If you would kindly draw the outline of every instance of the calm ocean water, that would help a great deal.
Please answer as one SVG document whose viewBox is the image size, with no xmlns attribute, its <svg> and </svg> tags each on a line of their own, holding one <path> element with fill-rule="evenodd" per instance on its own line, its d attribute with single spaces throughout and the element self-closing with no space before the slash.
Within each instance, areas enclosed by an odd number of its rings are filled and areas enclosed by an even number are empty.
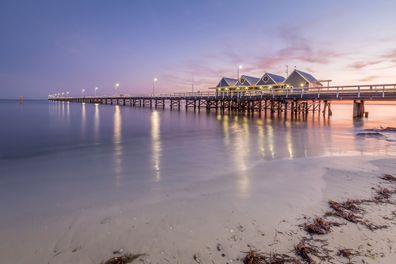
<svg viewBox="0 0 396 264">
<path fill-rule="evenodd" d="M 8 213 L 1 216 L 0 225 L 10 224 L 86 207 L 117 200 L 136 199 L 156 185 L 180 187 L 202 180 L 214 180 L 219 175 L 246 170 L 264 160 L 346 155 L 393 155 L 395 151 L 395 142 L 356 136 L 356 131 L 381 126 L 396 126 L 396 106 L 367 105 L 370 118 L 356 121 L 352 119 L 351 105 L 333 105 L 333 117 L 328 119 L 310 114 L 307 120 L 298 119 L 292 120 L 281 117 L 255 116 L 186 111 L 155 110 L 105 105 L 75 104 L 40 101 L 25 101 L 22 106 L 16 101 L 0 101 L 0 211 Z"/>
</svg>

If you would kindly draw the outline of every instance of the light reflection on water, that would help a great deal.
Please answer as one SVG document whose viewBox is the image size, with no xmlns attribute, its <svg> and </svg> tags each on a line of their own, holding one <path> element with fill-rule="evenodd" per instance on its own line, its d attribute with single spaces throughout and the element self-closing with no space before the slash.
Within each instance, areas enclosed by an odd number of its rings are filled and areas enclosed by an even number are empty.
<svg viewBox="0 0 396 264">
<path fill-rule="evenodd" d="M 95 104 L 94 115 L 94 136 L 95 142 L 99 143 L 100 127 L 99 128 L 100 122 L 100 111 L 99 104 Z"/>
<path fill-rule="evenodd" d="M 70 104 L 68 101 L 66 104 L 66 118 L 67 122 L 70 122 Z"/>
<path fill-rule="evenodd" d="M 249 126 L 247 117 L 243 117 L 242 121 L 241 128 L 240 127 L 236 119 L 235 126 L 237 130 L 241 129 L 240 133 L 237 133 L 234 144 L 235 148 L 234 152 L 235 158 L 235 163 L 237 164 L 239 180 L 238 178 L 238 188 L 242 197 L 248 194 L 249 184 L 249 178 L 247 174 L 248 167 L 247 163 L 249 158 L 249 147 L 250 143 L 249 138 L 250 134 L 249 133 Z"/>
<path fill-rule="evenodd" d="M 86 134 L 87 119 L 86 116 L 86 105 L 87 104 L 83 103 L 81 105 L 81 134 L 82 138 L 85 138 Z"/>
<path fill-rule="evenodd" d="M 113 121 L 114 123 L 113 138 L 114 148 L 113 152 L 114 160 L 114 176 L 116 183 L 117 187 L 121 186 L 122 183 L 121 183 L 123 175 L 123 155 L 122 134 L 122 118 L 121 113 L 120 106 L 116 105 L 115 107 L 114 105 L 114 117 Z"/>
<path fill-rule="evenodd" d="M 396 126 L 396 106 L 380 106 L 370 105 L 365 108 L 371 113 L 369 119 L 353 120 L 351 116 L 351 106 L 333 105 L 333 118 L 327 119 L 320 115 L 309 115 L 307 119 L 278 116 L 253 115 L 228 113 L 159 110 L 107 105 L 36 102 L 25 101 L 22 107 L 16 102 L 0 102 L 0 122 L 7 125 L 0 127 L 0 207 L 8 209 L 10 222 L 23 209 L 29 211 L 30 216 L 40 215 L 47 205 L 48 211 L 65 210 L 61 207 L 54 208 L 50 198 L 56 193 L 59 203 L 67 204 L 75 199 L 79 207 L 87 206 L 112 199 L 122 199 L 142 196 L 144 192 L 151 194 L 162 190 L 195 185 L 202 181 L 219 180 L 235 189 L 231 192 L 243 200 L 253 199 L 256 182 L 269 176 L 267 171 L 255 172 L 254 167 L 268 160 L 350 155 L 363 156 L 395 155 L 396 143 L 380 139 L 359 137 L 355 133 L 365 128 Z M 6 201 L 14 201 L 11 211 Z M 31 184 L 19 184 L 24 181 Z M 20 219 L 29 219 L 22 215 Z"/>
<path fill-rule="evenodd" d="M 160 168 L 161 163 L 160 159 L 161 155 L 161 148 L 160 127 L 160 115 L 158 111 L 153 111 L 151 114 L 150 120 L 151 124 L 151 131 L 152 159 L 152 164 L 154 175 L 155 182 L 156 181 L 160 181 L 161 177 L 161 166 Z"/>
<path fill-rule="evenodd" d="M 226 113 L 159 110 L 106 105 L 36 102 L 27 102 L 23 105 L 1 102 L 0 109 L 5 114 L 0 116 L 2 122 L 9 125 L 0 129 L 0 161 L 15 158 L 25 159 L 47 154 L 50 160 L 53 153 L 62 153 L 68 160 L 68 164 L 76 163 L 75 158 L 91 162 L 79 164 L 79 169 L 89 174 L 92 165 L 98 172 L 114 179 L 113 186 L 125 186 L 124 180 L 133 181 L 138 179 L 144 182 L 154 182 L 203 177 L 212 177 L 216 174 L 235 173 L 235 184 L 242 196 L 248 195 L 252 184 L 249 175 L 249 170 L 262 160 L 303 158 L 322 156 L 353 155 L 394 155 L 396 143 L 372 138 L 363 138 L 356 136 L 356 132 L 364 128 L 383 126 L 396 126 L 394 115 L 396 106 L 380 106 L 370 105 L 365 108 L 370 112 L 370 119 L 353 120 L 351 116 L 351 105 L 333 105 L 333 118 L 325 118 L 321 115 L 309 115 L 307 119 L 278 116 Z"/>
</svg>

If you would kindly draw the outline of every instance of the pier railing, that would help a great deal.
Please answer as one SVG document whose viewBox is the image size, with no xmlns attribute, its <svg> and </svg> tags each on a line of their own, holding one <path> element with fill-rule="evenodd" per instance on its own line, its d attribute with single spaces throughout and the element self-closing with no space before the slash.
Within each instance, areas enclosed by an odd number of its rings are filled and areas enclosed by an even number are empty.
<svg viewBox="0 0 396 264">
<path fill-rule="evenodd" d="M 202 106 L 208 110 L 213 109 L 224 111 L 246 111 L 250 112 L 259 111 L 285 113 L 289 112 L 293 115 L 297 113 L 321 112 L 325 115 L 331 116 L 331 101 L 340 100 L 349 100 L 353 101 L 353 117 L 359 117 L 368 116 L 368 112 L 365 111 L 364 105 L 364 101 L 369 100 L 380 101 L 396 101 L 396 84 L 377 84 L 373 85 L 354 85 L 338 86 L 316 87 L 292 87 L 268 89 L 259 89 L 238 87 L 234 89 L 223 89 L 214 91 L 174 93 L 170 94 L 96 96 L 70 97 L 62 97 L 48 98 L 53 101 L 106 104 L 128 105 L 133 106 L 163 108 L 167 105 L 172 109 L 180 109 L 182 104 L 187 109 L 192 107 L 199 110 Z"/>
<path fill-rule="evenodd" d="M 226 88 L 216 91 L 207 91 L 203 92 L 199 91 L 195 92 L 185 92 L 161 94 L 122 95 L 102 96 L 83 96 L 83 98 L 139 98 L 166 99 L 189 98 L 231 98 L 258 97 L 277 98 L 281 97 L 287 99 L 296 99 L 325 98 L 330 100 L 345 99 L 358 99 L 362 98 L 385 99 L 390 98 L 388 99 L 396 100 L 396 84 L 374 84 L 372 85 L 354 85 L 315 87 L 290 87 L 284 88 L 262 89 L 259 87 L 248 88 L 238 87 L 231 89 Z M 67 98 L 76 98 L 74 97 L 56 97 L 48 99 Z"/>
</svg>

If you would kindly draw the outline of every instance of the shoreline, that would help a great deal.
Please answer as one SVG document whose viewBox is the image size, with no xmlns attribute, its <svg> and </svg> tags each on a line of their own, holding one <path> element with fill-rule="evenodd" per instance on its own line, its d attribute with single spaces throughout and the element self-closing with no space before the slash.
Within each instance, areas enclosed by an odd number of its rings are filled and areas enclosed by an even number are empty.
<svg viewBox="0 0 396 264">
<path fill-rule="evenodd" d="M 381 157 L 353 156 L 351 157 L 326 157 L 289 160 L 266 161 L 246 170 L 175 187 L 157 185 L 139 199 L 77 210 L 71 214 L 51 217 L 36 224 L 9 230 L 0 229 L 0 233 L 8 237 L 12 236 L 6 245 L 0 247 L 4 261 L 11 263 L 40 263 L 44 260 L 50 263 L 99 263 L 114 256 L 113 252 L 122 249 L 123 253 L 144 254 L 135 262 L 155 263 L 197 263 L 196 258 L 202 263 L 232 263 L 241 263 L 244 253 L 254 248 L 265 252 L 287 252 L 297 244 L 299 231 L 293 228 L 305 222 L 304 216 L 310 218 L 323 214 L 327 209 L 327 200 L 363 199 L 377 183 L 379 174 L 390 173 L 396 165 L 394 156 Z M 19 256 L 13 255 L 11 250 L 17 246 L 25 252 Z M 308 168 L 307 163 L 312 163 L 312 167 Z"/>
</svg>

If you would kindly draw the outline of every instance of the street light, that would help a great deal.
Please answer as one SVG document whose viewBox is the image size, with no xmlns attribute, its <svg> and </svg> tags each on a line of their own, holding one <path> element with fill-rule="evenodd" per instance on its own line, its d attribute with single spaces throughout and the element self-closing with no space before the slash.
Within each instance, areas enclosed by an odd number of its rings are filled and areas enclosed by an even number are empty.
<svg viewBox="0 0 396 264">
<path fill-rule="evenodd" d="M 240 70 L 244 67 L 242 65 L 238 65 L 237 76 L 238 81 L 240 76 Z"/>
<path fill-rule="evenodd" d="M 84 98 L 85 94 L 85 89 L 82 89 L 82 95 Z"/>
<path fill-rule="evenodd" d="M 117 96 L 117 89 L 119 93 L 119 88 L 120 84 L 119 83 L 115 83 L 115 88 L 116 94 Z"/>
<path fill-rule="evenodd" d="M 97 93 L 97 90 L 100 88 L 97 87 L 96 86 L 94 91 L 96 92 L 94 94 L 96 98 Z"/>
<path fill-rule="evenodd" d="M 158 82 L 158 78 L 154 78 L 153 81 L 153 89 L 152 94 L 154 97 L 155 93 L 155 83 Z"/>
<path fill-rule="evenodd" d="M 67 97 L 68 96 L 70 92 L 68 90 L 66 93 Z"/>
</svg>

